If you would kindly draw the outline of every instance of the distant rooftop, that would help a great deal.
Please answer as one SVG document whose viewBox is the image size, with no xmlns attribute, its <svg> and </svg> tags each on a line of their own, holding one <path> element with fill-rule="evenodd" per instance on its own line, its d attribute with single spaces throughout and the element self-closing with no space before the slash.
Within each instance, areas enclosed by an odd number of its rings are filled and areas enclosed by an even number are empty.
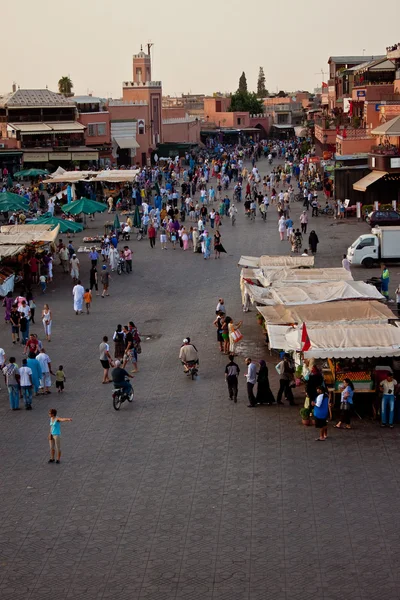
<svg viewBox="0 0 400 600">
<path fill-rule="evenodd" d="M 82 95 L 78 96 L 74 96 L 71 98 L 75 103 L 80 104 L 101 103 L 107 102 L 105 101 L 107 100 L 99 97 L 98 97 L 87 95 Z"/>
<path fill-rule="evenodd" d="M 51 91 L 47 89 L 21 89 L 1 97 L 0 98 L 0 106 L 5 107 L 17 108 L 18 107 L 50 107 L 61 106 L 74 108 L 75 104 L 73 100 L 62 95 Z"/>
<path fill-rule="evenodd" d="M 332 56 L 327 60 L 329 65 L 332 61 L 336 64 L 352 64 L 354 65 L 363 63 L 378 59 L 385 58 L 385 55 L 374 55 L 368 56 L 362 55 L 364 56 Z"/>
</svg>

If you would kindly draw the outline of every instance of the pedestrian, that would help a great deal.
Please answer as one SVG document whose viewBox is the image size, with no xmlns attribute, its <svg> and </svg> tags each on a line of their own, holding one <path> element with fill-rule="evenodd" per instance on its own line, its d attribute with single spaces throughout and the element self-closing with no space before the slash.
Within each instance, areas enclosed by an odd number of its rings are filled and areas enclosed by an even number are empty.
<svg viewBox="0 0 400 600">
<path fill-rule="evenodd" d="M 96 291 L 96 296 L 99 296 L 98 287 L 98 275 L 97 268 L 96 266 L 92 266 L 90 270 L 89 279 L 89 284 L 90 292 L 94 287 Z"/>
<path fill-rule="evenodd" d="M 61 422 L 71 422 L 73 418 L 65 418 L 57 417 L 57 409 L 50 409 L 48 414 L 50 418 L 50 431 L 49 435 L 50 455 L 49 463 L 54 463 L 59 464 L 61 457 Z M 57 451 L 56 460 L 55 459 L 55 454 Z"/>
<path fill-rule="evenodd" d="M 41 376 L 39 388 L 43 390 L 42 395 L 51 394 L 50 388 L 51 386 L 51 374 L 53 374 L 51 367 L 51 362 L 50 358 L 46 353 L 44 348 L 42 348 L 36 358 L 40 365 L 42 374 Z"/>
<path fill-rule="evenodd" d="M 20 330 L 20 321 L 21 315 L 19 311 L 18 312 L 18 308 L 17 304 L 13 304 L 13 305 L 10 312 L 10 320 L 12 336 L 12 341 L 14 345 L 18 341 L 20 341 L 20 336 L 19 338 Z"/>
<path fill-rule="evenodd" d="M 20 378 L 20 384 L 21 394 L 24 401 L 26 411 L 27 410 L 32 410 L 32 392 L 33 388 L 32 379 L 32 372 L 31 368 L 27 366 L 27 360 L 25 357 L 22 361 L 22 366 L 19 370 Z"/>
<path fill-rule="evenodd" d="M 204 259 L 208 259 L 210 258 L 211 250 L 211 238 L 209 235 L 207 230 L 206 229 L 202 235 L 203 241 L 203 253 Z"/>
<path fill-rule="evenodd" d="M 234 403 L 237 403 L 238 389 L 238 377 L 240 372 L 240 368 L 234 361 L 234 355 L 230 354 L 229 357 L 229 362 L 225 368 L 225 378 L 228 387 L 229 399 L 234 401 Z"/>
<path fill-rule="evenodd" d="M 43 309 L 42 312 L 42 321 L 46 338 L 46 341 L 51 342 L 52 320 L 52 314 L 51 312 L 48 304 L 45 304 Z"/>
<path fill-rule="evenodd" d="M 223 321 L 224 317 L 222 312 L 217 312 L 217 316 L 213 323 L 214 325 L 217 329 L 217 341 L 219 345 L 220 348 L 220 352 L 223 353 L 224 351 L 224 341 L 222 335 L 222 331 Z"/>
<path fill-rule="evenodd" d="M 112 363 L 112 358 L 109 351 L 110 350 L 108 342 L 108 337 L 104 336 L 102 341 L 99 346 L 100 361 L 103 368 L 103 379 L 102 383 L 105 384 L 110 382 L 109 375 L 109 370 Z"/>
<path fill-rule="evenodd" d="M 315 439 L 318 441 L 325 441 L 327 438 L 327 419 L 329 412 L 329 397 L 327 392 L 324 387 L 318 387 L 317 391 L 318 393 L 316 400 L 312 402 L 312 406 L 314 406 L 314 410 L 315 426 L 319 431 L 319 437 Z"/>
<path fill-rule="evenodd" d="M 162 223 L 159 229 L 160 237 L 161 250 L 167 249 L 167 238 L 165 225 Z"/>
<path fill-rule="evenodd" d="M 350 262 L 349 261 L 346 254 L 343 255 L 342 263 L 342 267 L 349 272 L 351 272 Z"/>
<path fill-rule="evenodd" d="M 58 393 L 63 393 L 64 389 L 64 384 L 66 380 L 65 374 L 63 369 L 63 365 L 60 365 L 57 371 L 56 372 L 56 388 L 58 391 Z"/>
<path fill-rule="evenodd" d="M 5 310 L 4 319 L 7 324 L 10 322 L 10 317 L 11 311 L 13 304 L 12 292 L 10 291 L 3 300 L 3 307 L 5 307 Z"/>
<path fill-rule="evenodd" d="M 271 405 L 276 401 L 270 388 L 268 372 L 268 368 L 264 359 L 259 361 L 260 368 L 257 377 L 257 384 L 258 382 L 256 400 L 257 404 L 264 404 Z"/>
<path fill-rule="evenodd" d="M 92 246 L 89 254 L 89 258 L 91 261 L 91 263 L 92 267 L 96 267 L 99 256 L 94 246 Z"/>
<path fill-rule="evenodd" d="M 42 376 L 42 372 L 40 364 L 36 358 L 36 353 L 31 352 L 28 354 L 27 365 L 31 369 L 32 373 L 31 377 L 32 379 L 33 390 L 37 396 L 38 394 L 40 384 L 40 380 Z"/>
<path fill-rule="evenodd" d="M 84 287 L 81 285 L 81 281 L 78 279 L 75 286 L 73 288 L 72 293 L 74 300 L 74 305 L 73 305 L 76 315 L 80 314 L 82 313 L 83 305 L 83 298 L 85 291 Z"/>
<path fill-rule="evenodd" d="M 312 217 L 318 217 L 318 202 L 316 198 L 314 198 L 311 203 L 312 209 Z"/>
<path fill-rule="evenodd" d="M 351 380 L 345 377 L 342 387 L 340 409 L 341 413 L 340 420 L 334 427 L 340 429 L 343 422 L 345 425 L 344 429 L 351 429 L 350 420 L 351 422 L 351 412 L 353 404 L 354 386 Z M 394 408 L 394 400 L 393 402 L 393 410 Z M 393 414 L 392 416 L 392 424 L 393 422 Z M 382 408 L 383 406 L 383 400 L 382 402 Z"/>
<path fill-rule="evenodd" d="M 317 250 L 317 246 L 319 242 L 318 236 L 314 230 L 313 229 L 310 233 L 309 238 L 309 246 L 311 250 L 312 254 L 316 254 Z"/>
<path fill-rule="evenodd" d="M 218 303 L 216 309 L 216 314 L 221 313 L 224 315 L 226 314 L 226 309 L 223 298 L 219 298 Z"/>
<path fill-rule="evenodd" d="M 388 302 L 389 298 L 389 292 L 390 274 L 389 270 L 385 264 L 381 264 L 381 271 L 382 269 L 381 278 L 381 293 L 385 298 Z"/>
<path fill-rule="evenodd" d="M 104 298 L 104 296 L 109 296 L 108 289 L 109 291 L 109 287 L 110 275 L 105 264 L 102 267 L 101 279 L 102 287 L 103 287 L 102 294 L 102 298 Z"/>
<path fill-rule="evenodd" d="M 287 240 L 290 240 L 293 232 L 293 221 L 291 218 L 287 218 L 285 222 L 286 228 L 286 232 Z"/>
<path fill-rule="evenodd" d="M 126 269 L 127 273 L 131 273 L 132 271 L 132 252 L 128 246 L 124 246 L 124 257 L 126 264 Z"/>
<path fill-rule="evenodd" d="M 115 246 L 111 243 L 108 258 L 111 271 L 115 271 L 116 270 L 118 265 L 119 253 Z"/>
<path fill-rule="evenodd" d="M 226 251 L 221 242 L 221 235 L 218 229 L 217 228 L 214 234 L 214 245 L 215 259 L 220 258 L 221 252 L 226 254 Z"/>
<path fill-rule="evenodd" d="M 398 316 L 400 316 L 400 285 L 399 285 L 396 290 L 395 293 L 396 301 Z"/>
<path fill-rule="evenodd" d="M 10 406 L 13 411 L 19 410 L 19 387 L 20 377 L 19 370 L 17 366 L 15 357 L 10 357 L 9 364 L 3 367 L 3 374 L 4 374 L 8 391 L 9 397 Z"/>
<path fill-rule="evenodd" d="M 285 393 L 285 397 L 289 402 L 289 404 L 293 406 L 296 405 L 293 397 L 292 388 L 294 385 L 294 374 L 295 370 L 293 361 L 289 354 L 285 353 L 282 361 L 276 365 L 276 369 L 280 377 L 280 385 L 279 390 L 277 396 L 277 404 L 283 404 L 282 399 L 283 392 Z"/>
<path fill-rule="evenodd" d="M 79 279 L 79 270 L 80 262 L 75 253 L 71 256 L 70 263 L 70 268 L 71 278 L 72 278 L 74 282 Z"/>
<path fill-rule="evenodd" d="M 86 309 L 86 313 L 89 314 L 92 300 L 92 294 L 89 288 L 86 288 L 85 292 L 83 295 L 83 300 L 85 304 Z"/>
<path fill-rule="evenodd" d="M 151 223 L 148 229 L 148 232 L 147 232 L 149 240 L 150 246 L 151 248 L 155 248 L 156 238 L 156 230 L 153 223 Z"/>
<path fill-rule="evenodd" d="M 26 296 L 29 308 L 30 308 L 30 323 L 35 324 L 35 319 L 34 321 L 36 305 L 34 301 L 33 295 L 31 290 L 28 290 Z"/>
<path fill-rule="evenodd" d="M 25 345 L 28 339 L 29 335 L 29 323 L 28 319 L 23 312 L 20 311 L 20 328 L 21 340 L 21 344 Z"/>
<path fill-rule="evenodd" d="M 307 230 L 308 220 L 308 215 L 305 209 L 303 211 L 300 216 L 301 232 L 302 233 L 306 234 Z"/>
<path fill-rule="evenodd" d="M 114 347 L 114 359 L 118 359 L 123 360 L 125 352 L 125 336 L 121 326 L 122 325 L 118 324 L 116 330 L 113 335 Z"/>
<path fill-rule="evenodd" d="M 247 367 L 247 372 L 245 376 L 247 383 L 247 390 L 248 398 L 249 402 L 248 407 L 256 407 L 256 399 L 253 390 L 257 380 L 257 369 L 255 363 L 253 363 L 251 358 L 247 357 L 245 360 Z"/>
<path fill-rule="evenodd" d="M 280 240 L 283 241 L 284 241 L 286 228 L 286 220 L 284 216 L 282 215 L 279 220 L 278 223 L 278 231 L 280 236 Z"/>
<path fill-rule="evenodd" d="M 44 294 L 46 293 L 47 285 L 47 280 L 46 276 L 42 274 L 39 278 L 39 281 L 41 289 L 42 294 Z"/>
<path fill-rule="evenodd" d="M 389 427 L 393 429 L 394 423 L 395 393 L 395 386 L 397 385 L 397 381 L 393 379 L 393 375 L 389 373 L 386 378 L 380 384 L 380 390 L 383 392 L 381 410 L 381 418 L 382 420 L 381 427 L 387 427 L 388 417 L 389 416 Z M 389 415 L 387 415 L 389 408 Z"/>
</svg>

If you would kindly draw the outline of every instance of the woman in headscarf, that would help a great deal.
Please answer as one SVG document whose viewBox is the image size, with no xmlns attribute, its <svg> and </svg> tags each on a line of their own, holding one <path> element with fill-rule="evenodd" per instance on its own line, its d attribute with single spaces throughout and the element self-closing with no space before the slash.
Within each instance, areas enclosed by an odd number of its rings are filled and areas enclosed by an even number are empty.
<svg viewBox="0 0 400 600">
<path fill-rule="evenodd" d="M 118 262 L 119 256 L 118 250 L 116 248 L 113 244 L 110 245 L 109 256 L 109 262 L 111 270 L 114 271 L 117 269 Z"/>
<path fill-rule="evenodd" d="M 257 378 L 258 386 L 256 399 L 257 403 L 271 405 L 276 401 L 270 388 L 268 373 L 268 368 L 264 360 L 260 360 L 259 363 L 260 367 Z"/>
<path fill-rule="evenodd" d="M 113 339 L 115 346 L 114 351 L 114 355 L 115 359 L 123 360 L 125 352 L 125 335 L 120 324 L 118 324 L 116 330 L 113 335 Z"/>
<path fill-rule="evenodd" d="M 312 252 L 312 254 L 315 254 L 317 251 L 317 246 L 319 242 L 318 236 L 314 230 L 313 229 L 310 233 L 309 238 L 309 246 Z"/>
<path fill-rule="evenodd" d="M 204 259 L 208 259 L 210 258 L 211 250 L 211 238 L 208 233 L 208 231 L 204 231 L 203 237 L 204 249 L 203 253 L 204 257 Z"/>
</svg>

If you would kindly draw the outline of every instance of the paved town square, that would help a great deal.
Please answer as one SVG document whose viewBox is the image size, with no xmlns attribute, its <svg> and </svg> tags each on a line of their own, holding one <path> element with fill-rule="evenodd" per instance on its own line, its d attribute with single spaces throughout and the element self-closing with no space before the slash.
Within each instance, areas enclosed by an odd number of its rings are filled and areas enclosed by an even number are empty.
<svg viewBox="0 0 400 600">
<path fill-rule="evenodd" d="M 395 509 L 399 495 L 399 429 L 379 429 L 379 424 L 355 419 L 353 431 L 336 431 L 330 422 L 327 443 L 315 444 L 315 429 L 301 426 L 298 407 L 279 405 L 247 408 L 244 357 L 267 360 L 273 394 L 277 394 L 276 355 L 270 356 L 252 307 L 249 313 L 242 313 L 238 261 L 241 255 L 289 254 L 290 244 L 279 240 L 276 209 L 271 205 L 265 224 L 258 214 L 254 222 L 245 217 L 241 203 L 234 228 L 226 217 L 220 229 L 227 253 L 217 260 L 177 248 L 162 251 L 158 239 L 153 250 L 147 239 L 128 242 L 133 252 L 133 274 L 111 274 L 110 297 L 94 297 L 90 314 L 74 314 L 71 279 L 54 261 L 54 283 L 49 284 L 45 296 L 36 295 L 38 313 L 47 301 L 54 317 L 51 344 L 43 341 L 41 318 L 30 328 L 41 337 L 54 369 L 63 364 L 66 377 L 65 393 L 33 398 L 33 411 L 11 412 L 3 383 L 0 393 L 0 565 L 0 597 L 4 600 L 84 599 L 89 600 L 305 600 L 311 598 L 326 600 L 397 600 L 399 596 L 399 522 Z M 103 385 L 98 348 L 104 334 L 111 340 L 116 325 L 135 321 L 143 342 L 134 383 L 135 397 L 133 404 L 124 403 L 118 413 L 112 408 L 112 386 Z M 315 267 L 339 267 L 349 244 L 369 227 L 354 218 L 342 221 L 323 216 L 310 218 L 309 230 L 315 229 L 320 239 Z M 227 357 L 219 352 L 214 324 L 216 303 L 221 296 L 234 321 L 244 320 L 237 362 L 241 368 L 238 403 L 230 402 L 224 378 Z M 48 464 L 48 409 L 74 420 L 62 424 L 63 454 L 61 464 Z M 199 377 L 193 381 L 184 375 L 178 356 L 182 340 L 188 335 L 196 346 L 200 357 Z M 13 348 L 8 326 L 1 324 L 1 339 L 8 358 L 13 351 L 20 365 L 22 349 Z M 86 288 L 91 263 L 87 255 L 80 254 L 82 282 Z M 102 232 L 107 213 L 89 222 L 90 232 Z M 352 269 L 355 280 L 379 274 L 379 270 Z M 291 215 L 297 227 L 303 203 L 293 202 Z M 391 272 L 391 295 L 400 277 L 395 266 Z M 262 176 L 271 170 L 264 159 L 258 163 Z M 83 234 L 70 239 L 77 248 Z"/>
</svg>

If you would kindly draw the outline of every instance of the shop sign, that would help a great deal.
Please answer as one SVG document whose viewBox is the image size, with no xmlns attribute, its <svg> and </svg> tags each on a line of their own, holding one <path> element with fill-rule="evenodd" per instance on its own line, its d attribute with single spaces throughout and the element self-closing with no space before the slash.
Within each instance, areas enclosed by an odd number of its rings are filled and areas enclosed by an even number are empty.
<svg viewBox="0 0 400 600">
<path fill-rule="evenodd" d="M 395 157 L 397 158 L 391 158 L 390 161 L 390 167 L 393 168 L 400 168 L 400 157 Z"/>
<path fill-rule="evenodd" d="M 366 96 L 366 91 L 364 90 L 357 90 L 357 97 L 359 98 L 363 97 L 364 99 Z"/>
<path fill-rule="evenodd" d="M 98 152 L 72 152 L 72 160 L 98 160 Z"/>
<path fill-rule="evenodd" d="M 57 160 L 70 161 L 71 159 L 71 153 L 69 152 L 53 152 L 49 153 L 49 160 Z"/>
<path fill-rule="evenodd" d="M 23 155 L 23 159 L 24 163 L 27 162 L 47 162 L 48 160 L 48 153 L 46 152 L 40 152 L 36 153 L 24 153 Z"/>
</svg>

